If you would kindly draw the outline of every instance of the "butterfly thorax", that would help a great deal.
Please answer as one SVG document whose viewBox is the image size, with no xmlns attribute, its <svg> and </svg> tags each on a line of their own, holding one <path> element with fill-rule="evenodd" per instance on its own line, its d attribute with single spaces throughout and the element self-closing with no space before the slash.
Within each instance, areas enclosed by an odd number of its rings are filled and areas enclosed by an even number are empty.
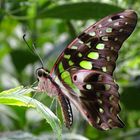
<svg viewBox="0 0 140 140">
<path fill-rule="evenodd" d="M 50 77 L 49 71 L 42 68 L 38 68 L 40 69 L 37 69 L 36 74 L 37 74 L 37 78 L 39 82 L 38 85 L 38 91 L 43 92 L 47 92 L 47 93 L 50 97 L 55 96 L 57 96 L 60 92 L 59 86 L 55 83 L 51 76 Z"/>
</svg>

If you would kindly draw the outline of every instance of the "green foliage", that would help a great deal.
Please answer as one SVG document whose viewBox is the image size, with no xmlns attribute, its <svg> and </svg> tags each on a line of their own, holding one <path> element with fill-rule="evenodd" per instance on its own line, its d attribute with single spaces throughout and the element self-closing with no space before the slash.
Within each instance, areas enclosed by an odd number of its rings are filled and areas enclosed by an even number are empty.
<svg viewBox="0 0 140 140">
<path fill-rule="evenodd" d="M 1 104 L 10 105 L 18 106 L 31 107 L 36 109 L 42 117 L 44 117 L 51 126 L 53 129 L 58 139 L 61 139 L 61 125 L 59 120 L 50 109 L 44 106 L 43 104 L 36 100 L 27 96 L 25 96 L 25 94 L 29 94 L 33 91 L 34 91 L 33 89 L 29 88 L 27 89 L 22 87 L 19 87 L 5 91 L 1 92 L 0 95 L 0 102 Z"/>
<path fill-rule="evenodd" d="M 38 59 L 38 57 L 29 52 L 24 50 L 17 49 L 15 50 L 10 53 L 12 61 L 14 65 L 14 66 L 19 73 L 29 64 L 36 62 Z M 22 59 L 22 63 L 19 61 L 15 61 L 18 59 L 20 59 L 23 58 L 25 59 Z"/>
<path fill-rule="evenodd" d="M 68 20 L 73 19 L 91 19 L 96 19 L 96 20 L 108 15 L 111 13 L 121 11 L 124 9 L 113 5 L 103 3 L 93 2 L 82 2 L 80 3 L 67 4 L 51 7 L 53 8 L 44 9 L 40 10 L 42 11 L 37 14 L 42 16 L 38 16 L 36 17 L 43 18 L 59 18 Z M 92 11 L 97 11 L 95 12 L 90 12 Z M 102 12 L 104 14 L 99 14 Z M 101 8 L 98 8 L 99 7 Z"/>
<path fill-rule="evenodd" d="M 139 16 L 140 14 L 140 4 L 138 0 L 132 0 L 128 1 L 118 0 L 113 1 L 109 0 L 104 4 L 101 0 L 97 2 L 93 0 L 83 1 L 85 0 L 61 0 L 57 1 L 45 0 L 37 0 L 33 1 L 29 0 L 26 1 L 22 0 L 10 1 L 12 0 L 1 0 L 0 17 L 0 91 L 6 91 L 0 93 L 0 131 L 3 131 L 3 138 L 14 138 L 11 136 L 17 136 L 15 130 L 19 130 L 20 134 L 23 139 L 29 138 L 36 139 L 46 139 L 53 137 L 52 131 L 49 125 L 50 124 L 56 134 L 60 136 L 61 130 L 60 122 L 56 116 L 50 116 L 51 111 L 45 106 L 50 106 L 52 100 L 46 96 L 38 95 L 33 99 L 23 93 L 31 93 L 30 87 L 26 89 L 18 87 L 20 85 L 31 86 L 36 80 L 35 75 L 34 75 L 36 68 L 41 67 L 38 57 L 34 56 L 23 40 L 23 35 L 26 34 L 26 39 L 30 46 L 34 43 L 38 52 L 43 60 L 44 66 L 51 70 L 55 61 L 62 51 L 72 40 L 76 36 L 84 29 L 95 22 L 97 20 L 109 14 L 131 8 L 135 10 Z M 76 111 L 74 111 L 74 124 L 71 130 L 63 129 L 62 138 L 65 138 L 70 135 L 76 138 L 99 140 L 109 139 L 124 140 L 134 140 L 140 138 L 140 109 L 139 105 L 140 69 L 140 46 L 139 40 L 140 36 L 139 23 L 139 18 L 138 19 L 138 23 L 135 30 L 128 40 L 124 43 L 119 55 L 116 70 L 114 75 L 116 80 L 120 87 L 121 101 L 121 105 L 122 109 L 120 115 L 122 119 L 125 123 L 126 127 L 122 129 L 116 129 L 105 132 L 100 131 L 88 125 Z M 26 138 L 23 137 L 25 131 L 28 132 Z M 16 87 L 18 88 L 8 91 L 10 92 L 4 90 L 14 88 Z M 8 135 L 4 133 L 8 130 L 10 132 Z M 60 107 L 57 114 L 61 114 Z M 62 119 L 61 115 L 58 115 L 61 121 Z M 42 113 L 43 118 L 38 116 Z M 55 108 L 53 105 L 52 109 L 54 112 Z M 36 109 L 40 113 L 35 113 Z M 44 121 L 46 119 L 49 124 Z M 41 135 L 45 133 L 45 137 Z"/>
</svg>

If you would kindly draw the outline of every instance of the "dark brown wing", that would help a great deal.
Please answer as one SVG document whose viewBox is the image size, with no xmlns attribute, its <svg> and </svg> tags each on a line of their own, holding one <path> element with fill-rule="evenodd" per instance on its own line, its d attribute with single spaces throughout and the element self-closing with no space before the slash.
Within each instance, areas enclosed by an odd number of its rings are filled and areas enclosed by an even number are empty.
<svg viewBox="0 0 140 140">
<path fill-rule="evenodd" d="M 58 75 L 71 67 L 78 67 L 81 69 L 90 69 L 102 71 L 108 73 L 112 75 L 113 72 L 115 68 L 115 62 L 118 56 L 118 52 L 120 48 L 123 43 L 130 35 L 134 29 L 136 25 L 137 20 L 137 16 L 135 12 L 131 10 L 124 10 L 126 11 L 120 13 L 114 14 L 104 18 L 91 26 L 88 28 L 73 41 L 62 53 L 59 57 L 54 66 L 51 73 L 53 75 Z"/>
<path fill-rule="evenodd" d="M 79 92 L 74 92 L 76 91 L 70 92 L 72 93 L 67 96 L 73 101 L 75 99 L 74 104 L 76 100 L 76 106 L 91 125 L 99 129 L 106 130 L 116 127 L 122 127 L 124 126 L 122 122 L 119 118 L 118 114 L 120 111 L 119 100 L 118 85 L 115 83 L 113 77 L 108 74 L 94 70 L 79 70 L 75 68 L 74 68 L 70 70 L 71 74 L 71 78 L 73 83 L 79 90 Z M 72 96 L 74 96 L 75 93 L 75 98 Z M 67 89 L 69 88 L 68 86 Z"/>
<path fill-rule="evenodd" d="M 120 112 L 119 101 L 118 87 L 114 80 L 112 76 L 115 66 L 116 60 L 118 56 L 118 52 L 121 47 L 123 43 L 130 35 L 133 31 L 136 25 L 137 20 L 137 16 L 135 12 L 131 10 L 125 10 L 124 12 L 118 13 L 104 18 L 95 24 L 91 26 L 87 29 L 72 42 L 62 53 L 58 59 L 51 73 L 52 76 L 58 77 L 59 81 L 64 85 L 65 90 L 62 89 L 65 95 L 80 111 L 86 118 L 90 124 L 91 124 L 95 127 L 100 129 L 105 130 L 115 127 L 123 127 L 123 123 L 121 121 L 118 116 L 119 110 Z"/>
</svg>

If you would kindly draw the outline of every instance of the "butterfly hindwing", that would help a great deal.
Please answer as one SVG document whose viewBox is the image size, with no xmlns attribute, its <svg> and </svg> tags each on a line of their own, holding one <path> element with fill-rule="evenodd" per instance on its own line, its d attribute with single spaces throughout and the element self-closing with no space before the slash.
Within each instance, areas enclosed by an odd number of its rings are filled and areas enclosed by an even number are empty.
<svg viewBox="0 0 140 140">
<path fill-rule="evenodd" d="M 83 115 L 94 127 L 101 129 L 106 130 L 110 128 L 117 127 L 123 127 L 123 123 L 120 120 L 118 116 L 118 114 L 120 111 L 119 101 L 118 86 L 114 81 L 112 77 L 108 74 L 102 72 L 91 70 L 78 70 L 74 68 L 72 69 L 71 70 L 71 75 L 72 81 L 76 86 L 79 90 L 80 94 L 77 96 L 79 96 L 79 100 L 76 101 L 80 103 L 77 105 L 82 107 L 79 107 L 83 109 L 84 110 L 80 110 Z M 75 93 L 76 95 L 78 94 L 76 93 Z"/>
</svg>

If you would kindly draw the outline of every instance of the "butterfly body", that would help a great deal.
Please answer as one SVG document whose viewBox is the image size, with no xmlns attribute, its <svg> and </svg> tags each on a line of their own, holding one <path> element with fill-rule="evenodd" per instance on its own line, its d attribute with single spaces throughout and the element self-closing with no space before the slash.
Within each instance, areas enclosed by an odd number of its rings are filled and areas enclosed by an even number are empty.
<svg viewBox="0 0 140 140">
<path fill-rule="evenodd" d="M 52 77 L 51 77 L 49 72 L 43 68 L 39 68 L 36 70 L 37 76 L 37 78 L 39 82 L 38 87 L 38 91 L 41 92 L 47 92 L 47 94 L 51 97 L 58 97 L 59 102 L 60 102 L 64 117 L 65 121 L 66 128 L 67 126 L 69 129 L 72 124 L 73 120 L 73 116 L 71 107 L 70 103 L 68 99 L 64 94 L 60 87 L 57 83 L 57 82 L 54 81 Z"/>
<path fill-rule="evenodd" d="M 57 96 L 60 102 L 64 116 L 65 121 L 67 126 L 70 127 L 72 123 L 72 111 L 70 106 L 70 102 L 72 102 L 91 125 L 99 129 L 103 130 L 107 130 L 116 127 L 123 127 L 124 125 L 122 121 L 120 120 L 118 115 L 120 111 L 119 100 L 118 85 L 114 82 L 113 73 L 116 66 L 116 60 L 118 56 L 118 52 L 121 47 L 123 43 L 130 35 L 134 29 L 136 25 L 137 20 L 137 16 L 135 12 L 131 10 L 126 10 L 120 13 L 114 14 L 104 18 L 98 22 L 88 28 L 73 41 L 61 54 L 57 60 L 51 72 L 50 73 L 41 67 L 37 72 L 39 83 L 39 89 L 49 92 L 50 96 Z M 42 70 L 42 75 L 40 78 L 39 73 Z M 42 76 L 45 71 L 47 76 Z"/>
</svg>

